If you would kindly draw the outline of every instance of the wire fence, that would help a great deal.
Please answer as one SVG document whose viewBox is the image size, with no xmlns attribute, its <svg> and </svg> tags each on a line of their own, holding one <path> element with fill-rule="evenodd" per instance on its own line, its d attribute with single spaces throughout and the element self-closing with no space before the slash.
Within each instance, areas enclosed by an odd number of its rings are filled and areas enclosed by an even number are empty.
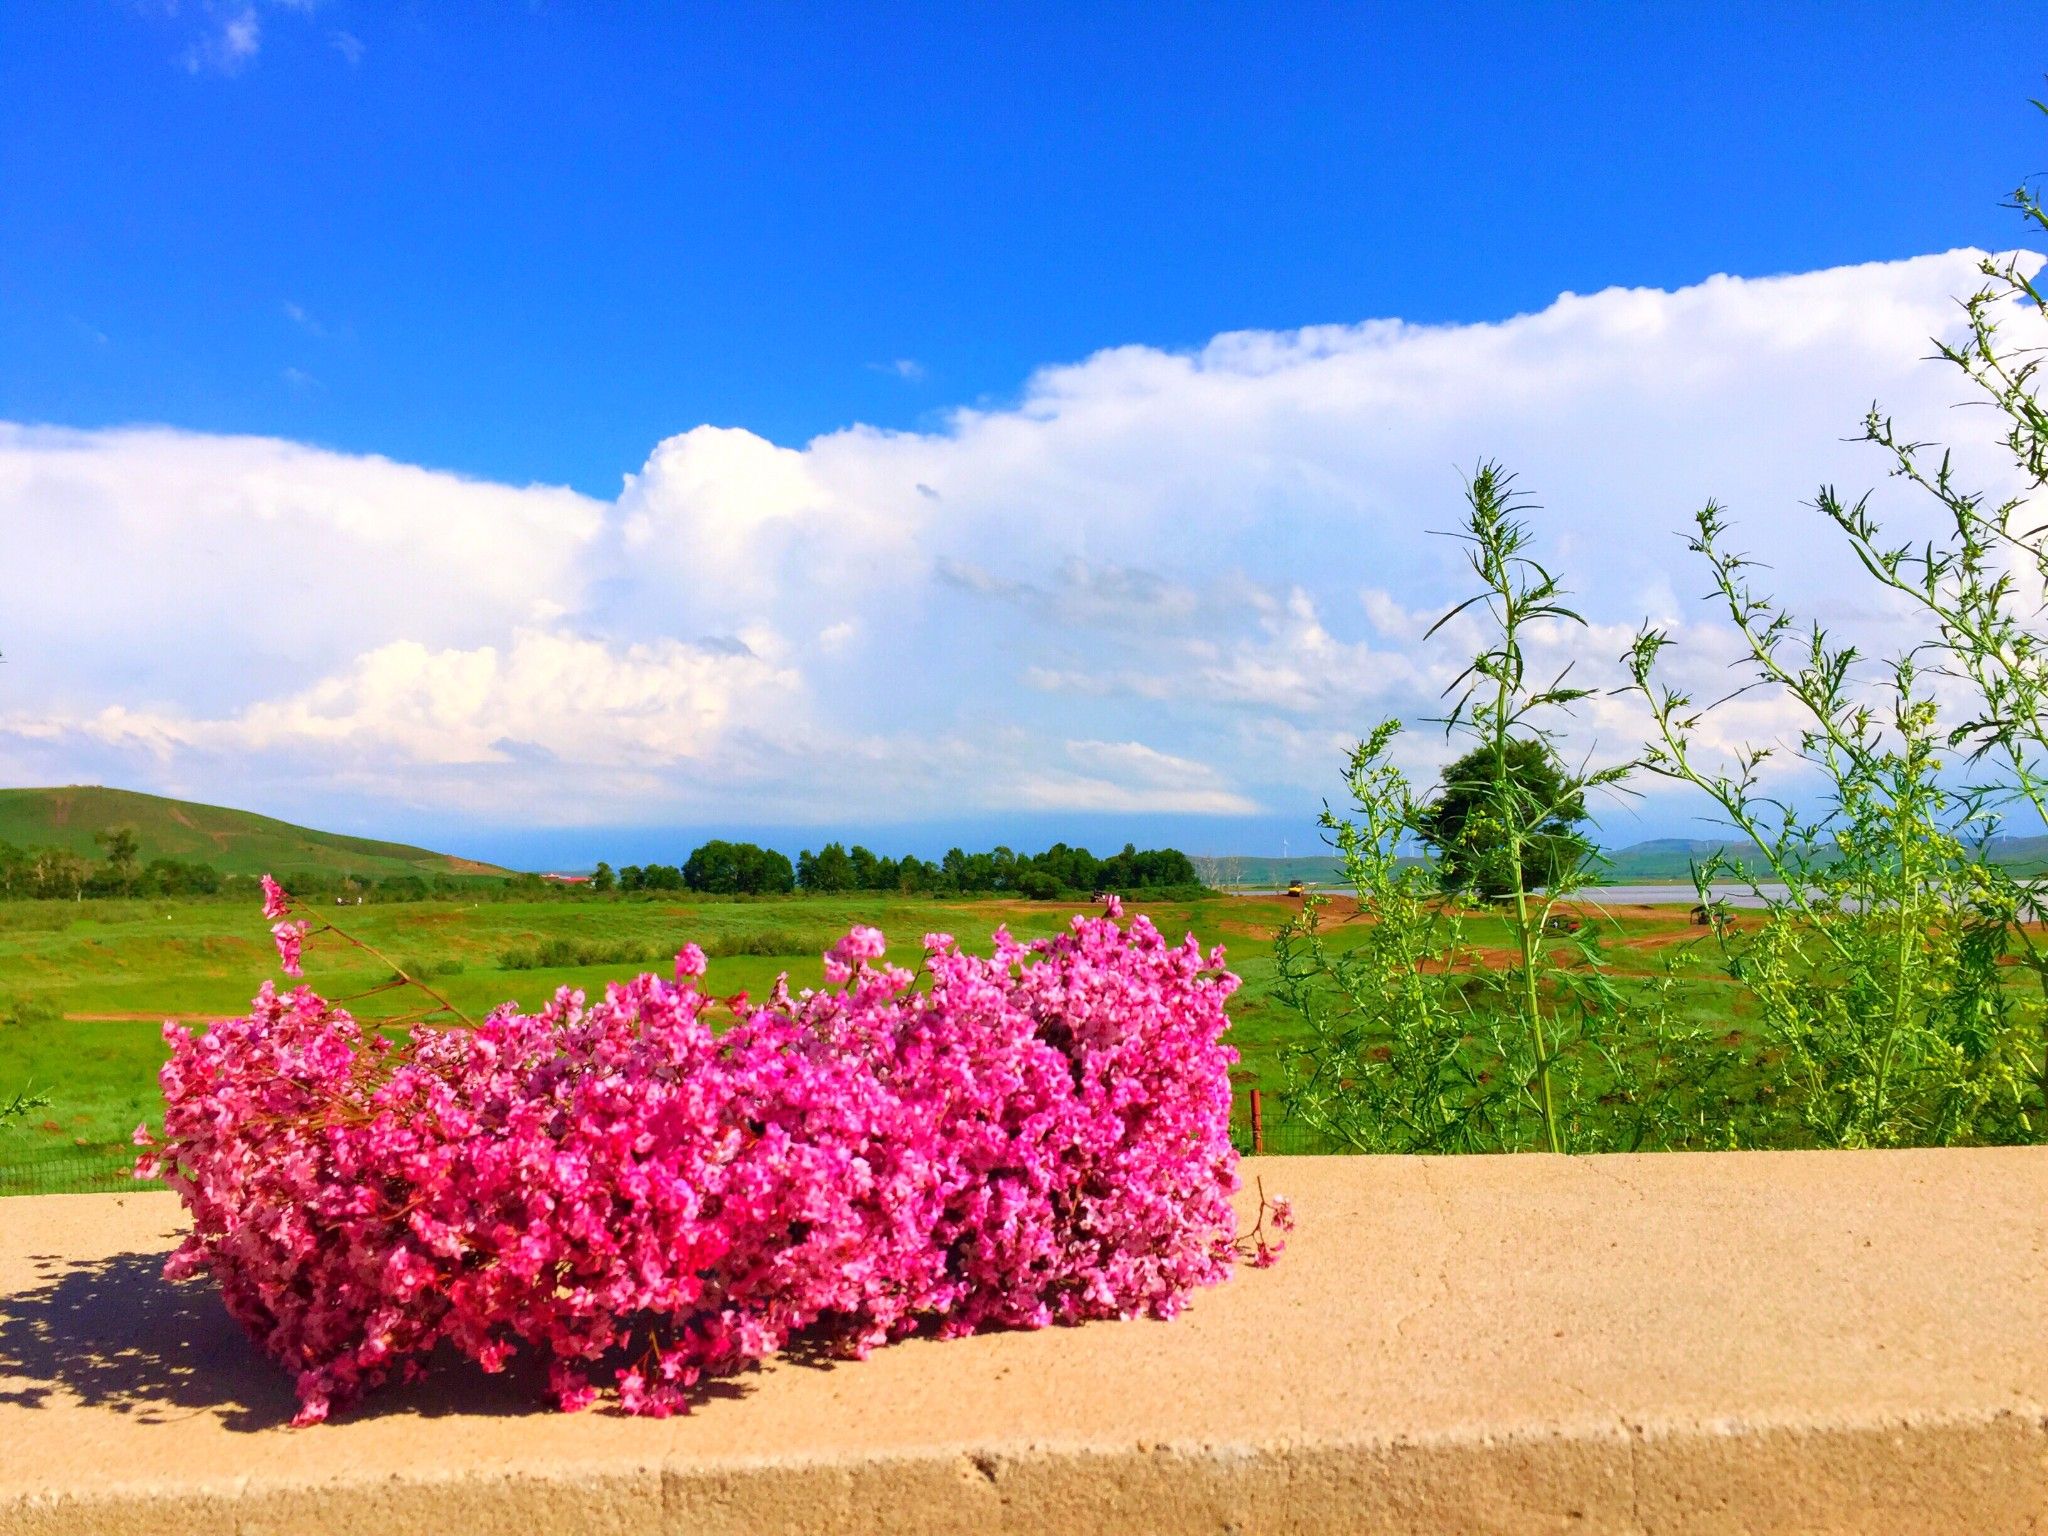
<svg viewBox="0 0 2048 1536">
<path fill-rule="evenodd" d="M 59 1147 L 0 1151 L 0 1196 L 128 1192 L 138 1187 L 131 1174 L 134 1161 L 133 1149 L 116 1146 L 80 1147 Z"/>
<path fill-rule="evenodd" d="M 1333 1155 L 1350 1153 L 1356 1150 L 1331 1137 L 1287 1117 L 1275 1097 L 1254 1089 L 1236 1094 L 1232 1107 L 1231 1138 L 1239 1153 L 1250 1155 Z"/>
</svg>

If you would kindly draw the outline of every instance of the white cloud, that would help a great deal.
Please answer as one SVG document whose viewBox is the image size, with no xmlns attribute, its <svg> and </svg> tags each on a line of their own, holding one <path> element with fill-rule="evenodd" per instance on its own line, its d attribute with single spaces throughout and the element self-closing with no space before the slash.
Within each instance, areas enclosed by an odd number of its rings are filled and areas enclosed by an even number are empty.
<svg viewBox="0 0 2048 1536">
<path fill-rule="evenodd" d="M 273 439 L 217 437 L 153 427 L 87 432 L 0 424 L 0 616 L 4 616 L 9 703 L 48 707 L 174 699 L 206 709 L 275 695 L 398 638 L 438 647 L 499 643 L 517 626 L 582 608 L 606 526 L 606 507 L 565 489 L 490 484 L 374 457 L 344 455 Z"/>
<path fill-rule="evenodd" d="M 221 10 L 210 6 L 206 34 L 188 47 L 182 59 L 185 70 L 194 74 L 213 72 L 231 76 L 237 74 L 259 53 L 261 46 L 261 23 L 253 6 L 244 5 Z"/>
<path fill-rule="evenodd" d="M 141 7 L 186 32 L 187 44 L 175 57 L 177 64 L 190 74 L 236 77 L 257 60 L 265 42 L 263 10 L 290 12 L 301 25 L 311 22 L 319 8 L 319 0 L 198 0 L 187 7 L 178 0 L 162 0 L 157 7 Z M 362 39 L 346 29 L 328 29 L 324 42 L 352 67 L 359 64 L 366 50 Z"/>
<path fill-rule="evenodd" d="M 166 763 L 184 756 L 275 758 L 312 774 L 344 774 L 355 782 L 397 792 L 422 773 L 436 774 L 465 798 L 490 781 L 489 769 L 509 769 L 507 792 L 491 796 L 501 811 L 513 811 L 530 790 L 536 773 L 576 775 L 583 793 L 616 802 L 620 777 L 645 788 L 659 772 L 714 764 L 727 774 L 736 766 L 721 757 L 741 727 L 768 727 L 799 686 L 797 675 L 742 646 L 714 649 L 674 642 L 621 647 L 554 631 L 518 630 L 504 647 L 432 650 L 414 641 L 394 641 L 358 657 L 342 672 L 282 697 L 257 701 L 227 717 L 204 718 L 169 709 L 140 710 L 114 705 L 81 719 L 16 721 L 15 728 L 46 741 L 73 735 L 116 750 L 130 749 Z"/>
<path fill-rule="evenodd" d="M 1384 714 L 1428 718 L 1474 637 L 1463 623 L 1425 641 L 1433 617 L 1470 588 L 1456 544 L 1461 471 L 1498 456 L 1538 495 L 1537 550 L 1574 588 L 1591 630 L 1532 637 L 1532 653 L 1608 687 L 1636 622 L 1669 622 L 1687 643 L 1673 663 L 1703 696 L 1719 684 L 1730 641 L 1678 536 L 1705 498 L 1723 499 L 1774 587 L 1807 613 L 1888 640 L 1901 631 L 1807 501 L 1821 482 L 1861 487 L 1883 476 L 1873 452 L 1843 443 L 1876 397 L 1914 434 L 1962 441 L 1967 472 L 1998 480 L 1985 412 L 1953 412 L 1957 379 L 1923 360 L 1976 280 L 1973 252 L 1779 278 L 1717 279 L 1674 293 L 1613 289 L 1495 324 L 1423 327 L 1389 321 L 1223 336 L 1188 354 L 1125 346 L 1034 375 L 1014 407 L 957 411 L 928 433 L 854 427 L 790 448 L 739 427 L 698 426 L 659 443 L 612 504 L 556 488 L 506 486 L 283 442 L 141 428 L 97 433 L 0 426 L 0 609 L 9 664 L 0 680 L 0 774 L 78 760 L 140 780 L 181 783 L 201 756 L 222 776 L 265 769 L 364 787 L 411 775 L 405 794 L 469 806 L 537 795 L 547 818 L 676 811 L 775 823 L 847 815 L 909 819 L 1009 808 L 1223 816 L 1311 809 L 1338 784 L 1343 742 Z M 1632 702 L 1602 695 L 1584 707 L 1580 740 L 1622 754 L 1643 729 Z M 1729 728 L 1782 731 L 1783 717 L 1751 702 Z M 1424 765 L 1440 747 L 1419 731 L 1405 749 Z"/>
<path fill-rule="evenodd" d="M 1072 740 L 1065 744 L 1067 757 L 1080 766 L 1081 772 L 1044 769 L 1021 774 L 1012 788 L 1016 805 L 1023 809 L 1135 813 L 1177 813 L 1201 815 L 1255 814 L 1260 808 L 1257 803 L 1229 789 L 1215 770 L 1203 763 L 1166 753 L 1136 741 Z"/>
</svg>

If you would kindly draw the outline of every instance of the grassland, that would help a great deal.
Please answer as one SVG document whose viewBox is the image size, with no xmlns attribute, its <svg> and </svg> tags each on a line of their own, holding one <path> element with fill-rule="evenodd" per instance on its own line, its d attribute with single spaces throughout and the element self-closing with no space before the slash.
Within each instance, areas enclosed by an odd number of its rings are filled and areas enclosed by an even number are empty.
<svg viewBox="0 0 2048 1536">
<path fill-rule="evenodd" d="M 209 864 L 225 875 L 314 873 L 379 878 L 400 875 L 496 876 L 506 872 L 495 867 L 401 843 L 318 831 L 244 811 L 99 786 L 0 789 L 0 841 L 23 847 L 57 847 L 92 860 L 101 856 L 94 835 L 121 826 L 136 832 L 143 860 L 166 858 Z"/>
<path fill-rule="evenodd" d="M 161 1025 L 166 1016 L 192 1022 L 237 1013 L 276 964 L 265 927 L 245 902 L 193 901 L 0 904 L 0 1092 L 27 1085 L 51 1094 L 52 1106 L 0 1130 L 0 1163 L 34 1150 L 112 1145 L 156 1111 Z M 664 969 L 678 944 L 698 941 L 713 957 L 709 981 L 720 992 L 764 990 L 782 970 L 799 983 L 819 980 L 819 951 L 853 921 L 874 922 L 910 955 L 924 932 L 943 929 L 983 952 L 998 923 L 1025 938 L 1055 931 L 1072 909 L 1056 903 L 956 899 L 799 896 L 756 900 L 578 900 L 397 903 L 346 907 L 335 919 L 474 1015 L 510 999 L 533 1008 L 565 985 L 590 991 L 641 968 Z M 1173 937 L 1192 930 L 1206 943 L 1223 942 L 1246 985 L 1233 1005 L 1233 1042 L 1243 1054 L 1242 1082 L 1276 1088 L 1292 1017 L 1272 1000 L 1271 936 L 1295 907 L 1283 897 L 1218 897 L 1195 901 L 1134 905 Z M 1622 908 L 1610 913 L 1615 968 L 1623 974 L 1656 970 L 1663 951 L 1697 933 L 1678 909 Z M 329 995 L 344 996 L 384 981 L 389 972 L 330 938 L 314 941 L 307 977 Z M 1692 987 L 1698 1017 L 1728 1021 L 1731 1050 L 1742 1045 L 1732 989 L 1703 975 Z M 359 1006 L 366 1019 L 402 1005 L 387 993 Z M 1481 919 L 1471 936 L 1483 948 L 1506 940 Z M 606 956 L 595 963 L 548 963 L 592 954 Z"/>
</svg>

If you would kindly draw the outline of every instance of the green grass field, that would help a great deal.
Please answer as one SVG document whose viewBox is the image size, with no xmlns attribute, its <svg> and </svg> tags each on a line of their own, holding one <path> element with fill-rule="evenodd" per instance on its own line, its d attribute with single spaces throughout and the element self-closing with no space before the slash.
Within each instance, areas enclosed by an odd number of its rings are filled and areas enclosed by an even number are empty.
<svg viewBox="0 0 2048 1536">
<path fill-rule="evenodd" d="M 163 1019 L 196 1022 L 240 1012 L 262 979 L 278 975 L 266 927 L 245 902 L 197 901 L 0 903 L 0 1093 L 27 1086 L 50 1094 L 52 1106 L 0 1129 L 0 1165 L 29 1153 L 120 1144 L 139 1120 L 155 1117 Z M 718 992 L 763 991 L 782 970 L 798 983 L 819 980 L 819 951 L 852 922 L 873 922 L 889 935 L 899 956 L 916 956 L 924 932 L 946 930 L 983 953 L 998 923 L 1025 938 L 1053 932 L 1072 913 L 1070 905 L 996 900 L 799 896 L 761 900 L 440 902 L 353 906 L 334 911 L 335 919 L 476 1016 L 509 999 L 534 1008 L 564 985 L 596 993 L 606 982 L 646 968 L 667 972 L 675 948 L 693 940 L 713 955 L 709 981 Z M 1282 897 L 1217 897 L 1198 901 L 1132 905 L 1174 938 L 1192 929 L 1205 943 L 1223 942 L 1245 985 L 1233 1005 L 1232 1043 L 1244 1054 L 1243 1081 L 1275 1088 L 1291 1016 L 1271 999 L 1273 931 L 1295 908 Z M 1615 913 L 1612 944 L 1618 972 L 1655 970 L 1660 949 L 1694 935 L 1680 910 L 1637 908 Z M 346 996 L 382 982 L 389 973 L 328 935 L 309 947 L 306 978 L 329 996 Z M 1700 1016 L 1733 1020 L 1731 989 L 1704 976 L 1693 986 Z M 596 948 L 641 959 L 584 965 L 536 965 L 555 949 Z M 365 1019 L 400 1009 L 403 994 L 383 994 L 358 1006 Z M 1506 940 L 1481 919 L 1470 935 L 1481 946 Z"/>
</svg>

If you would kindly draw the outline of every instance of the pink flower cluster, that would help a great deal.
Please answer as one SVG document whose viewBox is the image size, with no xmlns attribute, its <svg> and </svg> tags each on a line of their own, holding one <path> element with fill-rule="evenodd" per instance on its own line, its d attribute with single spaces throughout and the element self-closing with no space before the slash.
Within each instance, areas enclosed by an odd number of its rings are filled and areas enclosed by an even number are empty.
<svg viewBox="0 0 2048 1536">
<path fill-rule="evenodd" d="M 281 970 L 295 978 L 303 975 L 302 962 L 303 947 L 311 926 L 304 920 L 288 921 L 274 921 L 271 932 L 279 955 Z M 264 901 L 263 915 L 266 920 L 286 919 L 293 906 L 290 896 L 272 876 L 266 873 L 261 878 Z"/>
<path fill-rule="evenodd" d="M 1059 936 L 1025 945 L 998 930 L 992 958 L 970 956 L 944 933 L 925 937 L 927 985 L 885 959 L 882 934 L 857 926 L 826 958 L 826 988 L 728 999 L 733 1025 L 714 1035 L 701 950 L 685 946 L 673 981 L 643 974 L 595 1002 L 567 989 L 537 1015 L 502 1007 L 475 1029 L 419 1029 L 395 1044 L 303 987 L 283 994 L 266 982 L 249 1015 L 193 1036 L 167 1025 L 166 1124 L 139 1164 L 180 1192 L 195 1225 L 166 1274 L 212 1273 L 232 1311 L 271 1356 L 296 1372 L 303 1424 L 390 1378 L 413 1379 L 443 1343 L 494 1372 L 523 1350 L 543 1358 L 559 1406 L 584 1407 L 608 1378 L 625 1411 L 661 1415 L 684 1408 L 700 1380 L 745 1368 L 798 1334 L 850 1356 L 918 1329 L 942 1335 L 1178 1311 L 1194 1288 L 1224 1279 L 1239 1251 L 1266 1262 L 1277 1248 L 1234 1238 L 1225 1003 L 1239 983 L 1192 938 L 1171 946 L 1142 915 L 1125 928 L 1108 916 L 1077 916 Z"/>
</svg>

